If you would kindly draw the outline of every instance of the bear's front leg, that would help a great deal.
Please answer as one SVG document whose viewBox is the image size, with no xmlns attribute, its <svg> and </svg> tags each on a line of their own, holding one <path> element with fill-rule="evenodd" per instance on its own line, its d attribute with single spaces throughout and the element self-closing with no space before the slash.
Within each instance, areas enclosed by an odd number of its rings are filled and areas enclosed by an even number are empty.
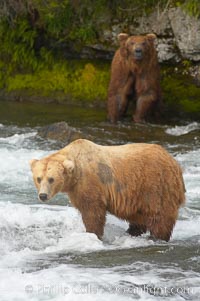
<svg viewBox="0 0 200 301">
<path fill-rule="evenodd" d="M 112 95 L 108 97 L 107 109 L 108 115 L 108 120 L 112 123 L 117 123 L 118 120 L 119 122 L 120 115 L 119 117 L 120 109 L 120 95 Z"/>
<path fill-rule="evenodd" d="M 104 204 L 96 204 L 99 206 L 94 206 L 94 202 L 84 202 L 85 206 L 82 206 L 81 210 L 80 210 L 82 215 L 82 219 L 86 229 L 86 232 L 88 232 L 96 234 L 99 239 L 103 239 L 102 238 L 104 231 L 104 229 L 106 217 L 106 208 Z"/>
</svg>

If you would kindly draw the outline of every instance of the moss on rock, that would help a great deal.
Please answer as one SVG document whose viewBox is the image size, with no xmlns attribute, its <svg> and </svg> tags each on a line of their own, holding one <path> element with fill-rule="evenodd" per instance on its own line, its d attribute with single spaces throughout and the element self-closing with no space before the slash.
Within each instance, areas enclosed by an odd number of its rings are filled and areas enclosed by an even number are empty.
<svg viewBox="0 0 200 301">
<path fill-rule="evenodd" d="M 162 71 L 163 76 L 162 77 L 162 88 L 164 101 L 167 107 L 167 110 L 172 112 L 178 116 L 184 114 L 189 116 L 193 116 L 195 118 L 200 118 L 200 87 L 196 86 L 193 81 L 192 77 L 187 73 L 186 67 L 177 69 L 177 67 L 169 67 L 163 66 Z"/>
<path fill-rule="evenodd" d="M 51 68 L 46 67 L 33 73 L 28 73 L 12 75 L 8 76 L 5 86 L 8 93 L 15 93 L 17 97 L 22 100 L 31 96 L 40 97 L 46 99 L 50 99 L 59 102 L 65 102 L 71 100 L 71 102 L 79 102 L 91 104 L 98 102 L 103 102 L 106 98 L 108 82 L 109 78 L 108 65 L 92 62 L 79 61 L 71 60 L 73 61 L 55 63 Z"/>
</svg>

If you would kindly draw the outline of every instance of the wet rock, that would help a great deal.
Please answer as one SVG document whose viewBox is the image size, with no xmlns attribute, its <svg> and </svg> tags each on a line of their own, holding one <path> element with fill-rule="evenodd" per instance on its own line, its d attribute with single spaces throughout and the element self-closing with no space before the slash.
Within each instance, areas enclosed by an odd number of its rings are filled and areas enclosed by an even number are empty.
<svg viewBox="0 0 200 301">
<path fill-rule="evenodd" d="M 65 144 L 68 144 L 76 139 L 85 138 L 83 133 L 82 133 L 78 130 L 74 128 L 69 126 L 66 122 L 60 122 L 56 123 L 45 126 L 38 130 L 38 134 L 41 138 L 55 140 L 61 142 Z"/>
</svg>

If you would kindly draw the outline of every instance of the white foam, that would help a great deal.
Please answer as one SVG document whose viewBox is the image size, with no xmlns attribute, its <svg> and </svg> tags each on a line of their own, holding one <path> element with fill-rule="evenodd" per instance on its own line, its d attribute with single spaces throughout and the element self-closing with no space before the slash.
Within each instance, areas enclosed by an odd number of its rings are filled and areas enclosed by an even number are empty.
<svg viewBox="0 0 200 301">
<path fill-rule="evenodd" d="M 36 132 L 30 132 L 32 133 L 19 134 L 15 134 L 9 137 L 4 138 L 0 138 L 0 142 L 5 144 L 5 143 L 17 146 L 20 146 L 24 140 L 28 139 L 35 136 L 38 133 Z"/>
<path fill-rule="evenodd" d="M 0 227 L 5 233 L 0 249 L 1 253 L 4 254 L 8 251 L 19 251 L 27 248 L 34 251 L 37 250 L 42 250 L 45 252 L 66 251 L 85 252 L 102 250 L 108 248 L 121 248 L 145 246 L 145 239 L 139 239 L 129 238 L 125 235 L 124 222 L 123 222 L 115 218 L 115 224 L 113 224 L 113 218 L 111 215 L 112 226 L 109 222 L 109 216 L 105 231 L 105 243 L 99 240 L 95 234 L 91 233 L 86 233 L 80 214 L 75 208 L 71 207 L 58 206 L 54 207 L 42 205 L 34 206 L 29 206 L 21 204 L 5 203 L 0 203 Z M 112 227 L 112 233 L 110 236 L 110 230 Z M 13 235 L 16 238 L 13 240 Z"/>
<path fill-rule="evenodd" d="M 200 159 L 199 155 L 200 153 L 200 149 L 195 149 L 197 150 L 188 151 L 188 152 L 183 154 L 181 153 L 176 156 L 179 160 L 191 162 L 193 161 L 196 165 L 197 161 L 198 163 Z"/>
<path fill-rule="evenodd" d="M 172 236 L 172 241 L 175 240 L 186 240 L 192 237 L 199 236 L 200 236 L 200 226 L 199 228 L 200 222 L 200 216 L 194 216 L 191 220 L 191 213 L 188 218 L 188 220 L 180 220 L 176 223 Z"/>
<path fill-rule="evenodd" d="M 8 253 L 12 254 L 13 262 L 17 263 L 20 256 L 26 254 L 30 256 L 39 252 L 47 253 L 60 252 L 76 252 L 81 253 L 105 250 L 112 250 L 143 247 L 159 244 L 158 243 L 148 239 L 148 234 L 138 238 L 132 237 L 125 233 L 128 224 L 108 214 L 103 242 L 99 240 L 95 234 L 85 232 L 85 228 L 80 215 L 78 211 L 72 207 L 58 206 L 33 205 L 29 206 L 21 204 L 4 203 L 0 203 L 0 221 L 1 237 L 0 254 L 5 257 L 0 262 L 0 266 L 5 266 L 9 261 Z M 192 238 L 192 236 L 199 235 L 200 231 L 198 225 L 200 221 L 200 217 L 198 216 L 190 220 L 178 221 L 173 233 L 172 240 Z"/>
<path fill-rule="evenodd" d="M 177 136 L 179 136 L 184 135 L 196 130 L 200 129 L 200 124 L 196 122 L 192 122 L 194 123 L 191 123 L 185 126 L 177 126 L 170 128 L 168 128 L 165 132 L 170 135 Z"/>
<path fill-rule="evenodd" d="M 19 182 L 22 186 L 26 186 L 32 181 L 31 178 L 31 173 L 29 164 L 29 160 L 35 158 L 37 158 L 43 155 L 47 154 L 47 152 L 39 150 L 31 150 L 20 148 L 22 149 L 8 149 L 4 147 L 0 149 L 0 164 L 1 168 L 0 179 L 0 183 L 6 183 L 10 186 L 15 185 L 13 186 L 19 185 Z"/>
<path fill-rule="evenodd" d="M 191 194 L 192 196 L 193 201 L 195 197 L 199 197 L 200 193 L 200 150 L 196 150 L 194 151 L 190 151 L 184 154 L 180 154 L 175 157 L 179 161 L 183 168 L 183 175 L 186 188 L 186 195 L 190 198 Z"/>
<path fill-rule="evenodd" d="M 59 301 L 63 300 L 76 301 L 82 300 L 84 301 L 91 300 L 95 301 L 102 300 L 127 300 L 131 300 L 135 297 L 142 301 L 151 301 L 155 300 L 156 293 L 156 289 L 163 289 L 163 293 L 162 300 L 174 300 L 179 301 L 183 300 L 183 295 L 182 290 L 178 291 L 181 293 L 172 295 L 170 291 L 171 287 L 175 293 L 175 288 L 182 288 L 191 287 L 191 296 L 198 296 L 199 288 L 199 279 L 198 275 L 193 275 L 192 272 L 185 272 L 177 268 L 166 268 L 164 272 L 161 266 L 161 269 L 155 264 L 151 264 L 139 262 L 134 262 L 134 264 L 122 267 L 128 272 L 125 273 L 118 268 L 100 268 L 102 269 L 78 267 L 79 269 L 73 266 L 64 264 L 48 269 L 44 269 L 36 272 L 28 273 L 22 273 L 19 269 L 13 270 L 0 270 L 0 291 L 3 292 L 4 300 L 50 300 Z M 172 276 L 160 282 L 160 276 L 165 273 Z M 178 280 L 174 284 L 174 276 L 179 274 Z M 159 300 L 162 298 L 158 296 L 157 299 Z"/>
<path fill-rule="evenodd" d="M 43 206 L 29 206 L 21 204 L 3 203 L 0 202 L 0 217 L 1 215 L 0 223 L 1 233 L 4 233 L 1 238 L 2 243 L 0 246 L 0 251 L 3 255 L 8 251 L 19 251 L 27 248 L 31 250 L 44 250 L 47 248 L 56 246 L 57 250 L 61 249 L 62 241 L 59 245 L 59 240 L 65 238 L 67 239 L 68 235 L 73 232 L 79 232 L 84 231 L 84 226 L 77 210 L 73 208 L 67 207 L 51 208 Z M 77 250 L 80 237 L 75 240 L 77 244 Z M 63 245 L 63 249 L 67 246 Z"/>
<path fill-rule="evenodd" d="M 83 229 L 83 232 L 77 233 L 76 232 L 67 234 L 66 237 L 61 238 L 56 245 L 52 247 L 53 246 L 48 247 L 45 249 L 45 253 L 52 252 L 64 251 L 71 252 L 88 252 L 104 250 L 106 249 L 102 241 L 99 240 L 95 234 L 91 233 L 86 233 Z"/>
<path fill-rule="evenodd" d="M 60 267 L 41 271 L 29 274 L 23 273 L 19 270 L 13 271 L 9 270 L 5 271 L 0 271 L 0 278 L 2 279 L 0 283 L 0 291 L 3 292 L 4 300 L 18 300 L 22 301 L 33 300 L 71 300 L 75 301 L 82 300 L 91 300 L 95 301 L 102 300 L 130 300 L 125 296 L 117 294 L 117 290 L 120 287 L 114 284 L 120 280 L 120 275 L 115 275 L 105 270 L 91 269 L 87 270 L 79 268 L 79 274 L 76 269 L 68 265 L 60 265 Z M 114 293 L 113 295 L 105 290 L 110 288 Z"/>
</svg>

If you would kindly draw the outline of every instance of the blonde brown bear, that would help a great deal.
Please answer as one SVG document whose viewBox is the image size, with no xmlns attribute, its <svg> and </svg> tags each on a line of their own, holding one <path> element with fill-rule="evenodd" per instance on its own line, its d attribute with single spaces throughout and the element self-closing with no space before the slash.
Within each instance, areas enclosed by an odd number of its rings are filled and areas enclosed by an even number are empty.
<svg viewBox="0 0 200 301">
<path fill-rule="evenodd" d="M 64 148 L 40 160 L 32 159 L 30 163 L 33 174 L 33 178 L 39 194 L 40 201 L 46 201 L 50 199 L 59 192 L 63 192 L 67 193 L 72 203 L 80 212 L 87 231 L 94 233 L 101 239 L 103 235 L 106 216 L 107 211 L 122 219 L 126 220 L 130 223 L 128 233 L 132 235 L 137 236 L 149 230 L 151 235 L 156 239 L 169 240 L 178 215 L 178 209 L 185 199 L 185 191 L 181 168 L 172 156 L 164 150 L 161 146 L 153 144 L 130 144 L 118 146 L 101 146 L 87 140 L 80 139 L 73 142 Z"/>
</svg>

